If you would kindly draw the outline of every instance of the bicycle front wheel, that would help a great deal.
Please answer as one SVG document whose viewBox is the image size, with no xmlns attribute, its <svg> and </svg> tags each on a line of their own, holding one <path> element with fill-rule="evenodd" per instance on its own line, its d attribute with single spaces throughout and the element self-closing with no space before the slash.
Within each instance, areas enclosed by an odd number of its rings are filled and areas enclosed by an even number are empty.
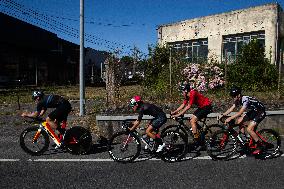
<svg viewBox="0 0 284 189">
<path fill-rule="evenodd" d="M 185 137 L 183 133 L 175 131 L 169 130 L 168 130 L 161 135 L 161 137 L 165 145 L 165 146 L 163 149 L 161 157 L 162 160 L 168 162 L 174 162 L 182 160 L 182 158 L 186 155 L 188 147 L 188 144 L 187 137 Z"/>
<path fill-rule="evenodd" d="M 261 140 L 264 146 L 264 152 L 262 153 L 264 156 L 264 158 L 268 158 L 275 157 L 280 154 L 281 139 L 278 133 L 275 131 L 271 129 L 263 129 L 259 131 L 258 134 L 259 139 Z"/>
<path fill-rule="evenodd" d="M 63 143 L 67 149 L 71 154 L 80 155 L 86 154 L 90 151 L 92 144 L 92 138 L 91 134 L 89 130 L 83 127 L 79 126 L 75 126 L 67 130 L 64 136 L 64 140 Z"/>
<path fill-rule="evenodd" d="M 22 132 L 20 136 L 20 145 L 23 150 L 27 153 L 34 156 L 39 155 L 40 155 L 45 152 L 48 148 L 50 143 L 48 134 L 43 130 L 38 127 L 29 127 Z"/>
<path fill-rule="evenodd" d="M 124 132 L 119 132 L 113 135 L 111 139 L 109 141 L 108 149 L 110 157 L 115 161 L 125 163 L 134 161 L 139 155 L 141 151 L 141 145 L 140 138 L 136 135 L 133 133 L 131 133 L 123 131 Z"/>
<path fill-rule="evenodd" d="M 214 160 L 226 160 L 234 155 L 237 151 L 237 139 L 227 131 L 225 130 L 219 130 L 215 132 L 209 140 L 207 144 L 207 152 L 210 157 Z"/>
</svg>

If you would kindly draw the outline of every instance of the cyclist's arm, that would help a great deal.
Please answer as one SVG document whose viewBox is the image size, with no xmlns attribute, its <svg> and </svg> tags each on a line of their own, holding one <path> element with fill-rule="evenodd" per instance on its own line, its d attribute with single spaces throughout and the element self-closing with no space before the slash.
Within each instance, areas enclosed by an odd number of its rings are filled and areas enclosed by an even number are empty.
<svg viewBox="0 0 284 189">
<path fill-rule="evenodd" d="M 36 118 L 37 117 L 42 116 L 45 112 L 45 110 L 41 110 L 41 112 L 40 113 L 36 111 L 34 112 L 27 113 L 27 112 L 22 113 L 22 117 Z"/>
<path fill-rule="evenodd" d="M 179 117 L 179 116 L 184 114 L 187 110 L 191 108 L 191 104 L 189 104 L 183 108 L 182 111 L 181 111 L 177 114 L 172 117 Z"/>
<path fill-rule="evenodd" d="M 239 117 L 245 112 L 246 108 L 244 105 L 240 110 L 238 110 L 240 111 L 235 114 L 231 116 L 225 120 L 225 123 L 227 123 L 236 118 Z"/>
<path fill-rule="evenodd" d="M 141 122 L 142 121 L 136 120 L 133 122 L 133 126 L 130 128 L 128 129 L 131 131 L 135 130 L 139 125 Z"/>
<path fill-rule="evenodd" d="M 24 112 L 23 114 L 22 112 L 22 117 L 36 118 L 39 114 L 38 112 L 33 112 L 27 113 L 29 112 Z"/>
<path fill-rule="evenodd" d="M 176 114 L 178 112 L 182 109 L 184 108 L 185 104 L 184 103 L 180 105 L 175 111 L 171 112 L 172 115 Z"/>
<path fill-rule="evenodd" d="M 222 116 L 225 116 L 232 112 L 235 108 L 236 106 L 234 103 L 227 111 L 222 114 Z"/>
</svg>

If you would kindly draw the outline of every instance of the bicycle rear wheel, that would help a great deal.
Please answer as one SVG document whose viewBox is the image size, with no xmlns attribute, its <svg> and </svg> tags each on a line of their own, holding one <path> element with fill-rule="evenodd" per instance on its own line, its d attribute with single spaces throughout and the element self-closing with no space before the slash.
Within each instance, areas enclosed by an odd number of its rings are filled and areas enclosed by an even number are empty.
<svg viewBox="0 0 284 189">
<path fill-rule="evenodd" d="M 226 160 L 234 155 L 237 151 L 237 139 L 227 131 L 225 130 L 217 130 L 212 136 L 208 142 L 207 147 L 207 152 L 210 157 L 214 160 Z"/>
<path fill-rule="evenodd" d="M 22 132 L 20 136 L 20 145 L 23 150 L 27 153 L 31 155 L 40 155 L 45 152 L 48 148 L 50 143 L 48 134 L 43 130 L 40 130 L 39 127 L 29 127 Z"/>
<path fill-rule="evenodd" d="M 92 144 L 92 138 L 91 134 L 89 130 L 83 127 L 79 126 L 75 126 L 67 130 L 64 136 L 63 143 L 66 148 L 71 154 L 80 155 L 86 154 L 90 151 Z"/>
<path fill-rule="evenodd" d="M 165 148 L 164 146 L 161 156 L 161 158 L 163 161 L 170 162 L 174 162 L 182 160 L 182 158 L 186 155 L 188 147 L 188 144 L 187 137 L 185 137 L 183 133 L 175 131 L 169 130 L 165 132 L 160 136 L 165 144 Z"/>
<path fill-rule="evenodd" d="M 263 129 L 259 131 L 258 132 L 258 136 L 259 138 L 262 142 L 264 146 L 264 150 L 262 154 L 264 157 L 265 158 L 270 158 L 275 157 L 280 154 L 281 139 L 278 133 L 275 131 L 271 129 Z"/>
<path fill-rule="evenodd" d="M 119 132 L 113 135 L 111 139 L 109 141 L 108 149 L 110 157 L 115 161 L 125 163 L 131 162 L 135 160 L 139 155 L 141 150 L 141 145 L 140 138 L 136 135 L 133 133 L 131 133 L 123 131 L 124 132 Z"/>
</svg>

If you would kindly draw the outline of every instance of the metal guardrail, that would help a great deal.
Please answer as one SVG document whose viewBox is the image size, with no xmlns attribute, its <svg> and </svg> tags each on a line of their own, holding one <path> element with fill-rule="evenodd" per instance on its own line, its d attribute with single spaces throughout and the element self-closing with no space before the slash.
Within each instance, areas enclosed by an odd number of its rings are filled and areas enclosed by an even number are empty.
<svg viewBox="0 0 284 189">
<path fill-rule="evenodd" d="M 108 116 L 97 115 L 96 117 L 96 121 L 118 121 L 129 120 L 133 120 L 137 119 L 137 115 L 127 115 L 123 116 L 123 115 L 116 116 L 112 116 L 106 115 Z M 267 115 L 267 116 L 280 115 L 284 115 L 284 110 L 279 110 L 277 111 L 266 111 Z M 221 114 L 219 113 L 211 113 L 206 117 L 210 118 L 214 118 Z M 153 118 L 154 117 L 146 115 L 141 119 L 145 120 L 149 120 Z M 191 114 L 186 114 L 183 116 L 187 117 L 191 117 L 193 115 Z M 170 116 L 168 113 L 167 116 L 168 120 L 170 117 Z M 233 114 L 237 112 L 235 112 L 230 113 Z"/>
</svg>

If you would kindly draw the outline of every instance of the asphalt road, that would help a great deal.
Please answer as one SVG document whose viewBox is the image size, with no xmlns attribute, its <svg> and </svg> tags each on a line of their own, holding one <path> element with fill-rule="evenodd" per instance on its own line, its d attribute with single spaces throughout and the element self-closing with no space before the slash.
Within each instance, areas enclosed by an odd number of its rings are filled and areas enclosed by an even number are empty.
<svg viewBox="0 0 284 189">
<path fill-rule="evenodd" d="M 24 127 L 19 124 L 9 124 L 0 126 L 0 189 L 13 188 L 53 188 L 57 187 L 62 188 L 159 188 L 239 188 L 270 188 L 277 189 L 284 188 L 284 155 L 279 157 L 267 160 L 259 160 L 252 157 L 246 157 L 238 158 L 228 161 L 214 161 L 209 158 L 205 152 L 198 154 L 190 154 L 186 161 L 175 163 L 168 163 L 149 157 L 137 162 L 128 164 L 120 164 L 110 160 L 106 148 L 97 144 L 94 144 L 92 151 L 89 155 L 83 155 L 79 156 L 73 155 L 52 149 L 43 155 L 35 157 L 27 154 L 19 147 L 19 136 Z"/>
</svg>

